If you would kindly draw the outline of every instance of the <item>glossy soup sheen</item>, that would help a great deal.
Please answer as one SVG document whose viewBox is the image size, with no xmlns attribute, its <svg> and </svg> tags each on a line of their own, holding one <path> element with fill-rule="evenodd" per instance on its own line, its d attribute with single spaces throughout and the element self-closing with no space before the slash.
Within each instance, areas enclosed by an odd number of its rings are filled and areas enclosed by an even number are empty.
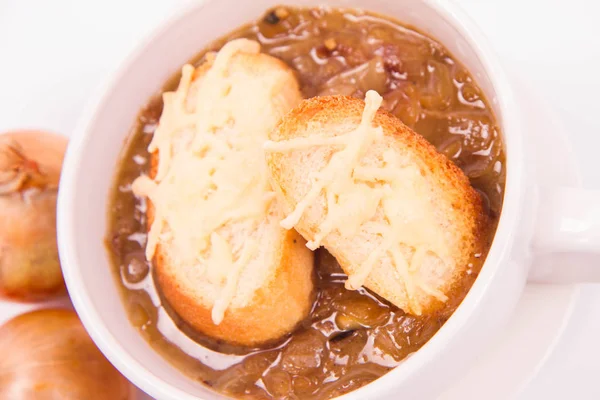
<svg viewBox="0 0 600 400">
<path fill-rule="evenodd" d="M 146 224 L 143 202 L 131 193 L 130 185 L 135 178 L 148 171 L 149 155 L 146 150 L 161 114 L 162 102 L 157 94 L 141 112 L 118 172 L 117 182 L 113 192 L 108 241 L 114 268 L 131 321 L 158 352 L 185 373 L 217 391 L 237 398 L 258 399 L 322 399 L 331 398 L 358 388 L 383 375 L 430 339 L 455 310 L 477 276 L 486 255 L 475 258 L 460 290 L 452 294 L 446 308 L 435 315 L 420 317 L 410 316 L 366 290 L 349 291 L 344 288 L 345 275 L 331 255 L 322 249 L 316 252 L 315 301 L 311 315 L 292 335 L 281 342 L 263 349 L 242 349 L 215 342 L 195 332 L 164 305 L 178 329 L 194 340 L 198 348 L 206 347 L 224 353 L 247 354 L 230 367 L 220 370 L 207 358 L 198 359 L 188 355 L 158 330 L 157 325 L 168 314 L 160 313 L 141 283 L 151 280 L 151 267 L 144 258 Z M 266 12 L 263 19 L 237 30 L 213 44 L 193 60 L 198 65 L 207 50 L 218 50 L 226 40 L 242 37 L 258 40 L 265 52 L 283 60 L 296 71 L 305 97 L 328 94 L 344 94 L 363 98 L 366 90 L 375 89 L 385 98 L 383 106 L 428 140 L 462 169 L 484 198 L 495 229 L 502 202 L 505 177 L 505 159 L 500 133 L 491 109 L 470 74 L 437 42 L 412 29 L 373 14 L 354 10 L 296 9 L 280 8 Z M 173 90 L 180 76 L 175 76 L 163 89 Z"/>
</svg>

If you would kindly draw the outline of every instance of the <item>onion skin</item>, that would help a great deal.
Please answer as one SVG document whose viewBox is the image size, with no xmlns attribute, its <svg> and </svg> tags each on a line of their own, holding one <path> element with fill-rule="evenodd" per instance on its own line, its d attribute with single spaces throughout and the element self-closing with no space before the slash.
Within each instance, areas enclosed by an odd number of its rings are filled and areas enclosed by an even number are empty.
<svg viewBox="0 0 600 400">
<path fill-rule="evenodd" d="M 66 138 L 56 134 L 34 131 L 18 131 L 0 135 L 0 296 L 21 301 L 40 301 L 66 293 L 65 286 L 61 271 L 56 240 L 56 202 L 58 185 L 62 163 L 67 144 Z"/>
<path fill-rule="evenodd" d="M 111 365 L 97 348 L 85 330 L 74 311 L 59 309 L 46 309 L 31 312 L 18 316 L 0 328 L 0 399 L 73 400 L 77 399 L 96 400 L 128 400 L 134 398 L 134 387 Z"/>
</svg>

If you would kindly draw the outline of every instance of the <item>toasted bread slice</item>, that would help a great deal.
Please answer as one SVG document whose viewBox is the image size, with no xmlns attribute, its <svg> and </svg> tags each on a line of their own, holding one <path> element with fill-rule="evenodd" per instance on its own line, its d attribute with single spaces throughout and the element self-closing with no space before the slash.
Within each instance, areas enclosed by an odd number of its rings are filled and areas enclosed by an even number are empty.
<svg viewBox="0 0 600 400">
<path fill-rule="evenodd" d="M 443 306 L 463 275 L 469 273 L 470 263 L 484 253 L 484 232 L 487 218 L 482 209 L 482 200 L 460 169 L 442 155 L 421 136 L 411 130 L 395 117 L 379 109 L 382 97 L 370 90 L 365 101 L 343 96 L 318 97 L 306 100 L 288 114 L 272 132 L 265 146 L 272 184 L 288 216 L 282 222 L 282 226 L 296 229 L 308 242 L 308 246 L 313 249 L 322 245 L 335 257 L 349 277 L 346 283 L 346 288 L 355 289 L 365 286 L 405 311 L 417 315 L 434 312 Z"/>
<path fill-rule="evenodd" d="M 278 339 L 293 329 L 309 312 L 311 304 L 313 256 L 297 233 L 279 227 L 282 212 L 269 183 L 262 145 L 280 118 L 302 100 L 294 73 L 281 61 L 261 53 L 258 43 L 244 39 L 227 43 L 217 55 L 210 55 L 200 67 L 185 66 L 178 89 L 164 95 L 164 109 L 149 149 L 153 153 L 150 177 L 142 176 L 133 183 L 135 194 L 148 197 L 147 217 L 150 226 L 146 254 L 153 262 L 157 283 L 164 297 L 179 316 L 195 329 L 214 338 L 238 345 L 253 346 Z"/>
</svg>

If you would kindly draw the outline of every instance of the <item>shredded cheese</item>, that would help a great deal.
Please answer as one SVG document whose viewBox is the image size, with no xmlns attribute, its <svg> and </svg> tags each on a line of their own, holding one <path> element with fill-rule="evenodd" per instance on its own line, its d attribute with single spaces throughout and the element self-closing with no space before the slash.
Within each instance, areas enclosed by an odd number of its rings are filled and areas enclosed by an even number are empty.
<svg viewBox="0 0 600 400">
<path fill-rule="evenodd" d="M 314 236 L 306 245 L 313 250 L 319 247 L 327 236 L 336 231 L 343 237 L 352 237 L 368 224 L 383 239 L 377 247 L 347 280 L 346 287 L 353 290 L 363 286 L 376 265 L 386 256 L 391 259 L 399 280 L 403 283 L 411 311 L 420 315 L 422 308 L 416 294 L 419 290 L 442 301 L 447 301 L 447 295 L 420 277 L 418 271 L 429 255 L 437 256 L 443 262 L 448 259 L 449 250 L 435 220 L 430 213 L 423 210 L 423 198 L 418 195 L 414 186 L 415 178 L 420 173 L 415 165 L 402 165 L 398 152 L 388 149 L 382 155 L 383 162 L 381 166 L 361 165 L 361 159 L 373 145 L 383 138 L 383 129 L 372 124 L 382 101 L 381 96 L 373 90 L 366 93 L 366 102 L 361 121 L 357 128 L 347 133 L 331 137 L 313 136 L 293 138 L 276 142 L 268 141 L 264 147 L 268 152 L 289 152 L 321 146 L 332 146 L 335 151 L 327 165 L 317 173 L 311 187 L 296 205 L 294 209 L 280 224 L 288 230 L 297 225 L 307 208 L 321 196 L 325 197 L 327 211 Z M 379 212 L 383 218 L 377 216 Z"/>
<path fill-rule="evenodd" d="M 207 63 L 196 70 L 190 65 L 183 66 L 181 79 L 176 91 L 163 94 L 164 107 L 157 129 L 148 148 L 150 152 L 158 152 L 158 165 L 155 177 L 141 176 L 132 184 L 134 194 L 148 198 L 154 206 L 154 220 L 149 230 L 146 252 L 147 260 L 153 260 L 159 244 L 170 264 L 182 269 L 191 279 L 200 276 L 208 294 L 206 301 L 212 301 L 212 319 L 215 324 L 221 323 L 227 310 L 236 299 L 240 278 L 250 262 L 258 257 L 261 227 L 269 216 L 278 213 L 273 201 L 274 195 L 270 188 L 262 146 L 270 130 L 282 116 L 301 99 L 278 92 L 292 75 L 278 70 L 255 77 L 252 65 L 244 66 L 234 57 L 239 54 L 259 55 L 260 47 L 257 42 L 243 39 L 228 42 L 215 56 L 207 58 Z"/>
</svg>

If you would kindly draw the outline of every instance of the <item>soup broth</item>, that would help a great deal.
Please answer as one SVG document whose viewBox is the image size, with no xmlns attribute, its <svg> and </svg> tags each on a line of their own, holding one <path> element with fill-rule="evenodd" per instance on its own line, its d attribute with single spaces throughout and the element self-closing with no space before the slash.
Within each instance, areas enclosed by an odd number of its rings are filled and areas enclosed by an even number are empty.
<svg viewBox="0 0 600 400">
<path fill-rule="evenodd" d="M 163 110 L 161 97 L 158 93 L 141 112 L 120 164 L 111 200 L 110 225 L 107 242 L 115 273 L 131 322 L 155 349 L 184 373 L 223 394 L 242 399 L 327 399 L 352 391 L 380 377 L 422 346 L 435 334 L 461 302 L 481 269 L 486 254 L 474 259 L 462 284 L 452 295 L 445 308 L 433 315 L 417 317 L 409 315 L 365 289 L 350 291 L 344 288 L 345 275 L 333 257 L 321 248 L 315 255 L 315 298 L 311 314 L 292 334 L 278 342 L 262 348 L 242 348 L 215 341 L 194 331 L 170 309 L 153 283 L 152 267 L 144 257 L 146 234 L 145 202 L 131 193 L 131 182 L 149 170 L 148 146 Z M 261 42 L 262 51 L 286 62 L 296 72 L 304 97 L 340 94 L 363 98 L 367 90 L 374 89 L 384 97 L 383 107 L 425 138 L 462 169 L 484 199 L 494 229 L 501 209 L 505 179 L 505 159 L 500 131 L 488 102 L 468 71 L 439 43 L 414 29 L 387 18 L 363 11 L 321 8 L 301 9 L 280 7 L 268 11 L 261 20 L 238 29 L 207 47 L 191 63 L 199 65 L 208 51 L 217 50 L 228 40 L 244 37 Z M 163 91 L 174 90 L 179 78 L 176 74 L 164 87 Z"/>
</svg>

